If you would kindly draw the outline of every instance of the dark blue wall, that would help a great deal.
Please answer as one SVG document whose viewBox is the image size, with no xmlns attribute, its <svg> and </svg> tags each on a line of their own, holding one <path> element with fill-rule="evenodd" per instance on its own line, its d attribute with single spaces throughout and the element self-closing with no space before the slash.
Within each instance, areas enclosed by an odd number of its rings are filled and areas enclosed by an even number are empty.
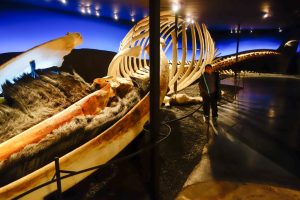
<svg viewBox="0 0 300 200">
<path fill-rule="evenodd" d="M 77 48 L 89 48 L 113 51 L 117 51 L 121 40 L 131 28 L 133 24 L 128 24 L 111 20 L 99 18 L 89 18 L 78 15 L 65 13 L 61 13 L 49 10 L 32 7 L 16 7 L 14 8 L 8 7 L 5 9 L 0 9 L 0 17 L 1 21 L 0 26 L 0 53 L 22 51 L 26 50 L 32 47 L 55 38 L 65 35 L 68 32 L 78 32 L 82 34 L 84 41 L 82 45 Z"/>
<path fill-rule="evenodd" d="M 123 38 L 133 25 L 132 23 L 124 23 L 120 21 L 115 21 L 111 19 L 99 18 L 91 18 L 72 13 L 65 13 L 52 10 L 43 9 L 31 6 L 19 6 L 9 5 L 0 9 L 0 17 L 1 21 L 0 26 L 0 53 L 20 51 L 26 50 L 32 47 L 57 37 L 63 36 L 68 32 L 80 32 L 84 39 L 84 43 L 76 48 L 88 48 L 112 51 L 117 51 L 120 43 Z M 259 33 L 254 30 L 254 33 L 250 34 L 249 31 L 242 31 L 240 46 L 240 51 L 255 49 L 277 49 L 284 39 L 284 33 L 280 33 L 276 30 L 265 33 Z M 235 53 L 236 49 L 236 35 L 232 34 L 228 31 L 218 32 L 211 30 L 213 39 L 216 41 L 216 46 L 219 50 L 220 55 L 226 55 Z"/>
</svg>

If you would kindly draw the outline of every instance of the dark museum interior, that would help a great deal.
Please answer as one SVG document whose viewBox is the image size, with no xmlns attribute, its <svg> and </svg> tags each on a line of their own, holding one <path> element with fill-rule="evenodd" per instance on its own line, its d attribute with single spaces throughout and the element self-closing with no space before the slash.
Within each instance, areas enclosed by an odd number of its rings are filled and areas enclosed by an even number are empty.
<svg viewBox="0 0 300 200">
<path fill-rule="evenodd" d="M 263 199 L 278 200 L 300 200 L 300 10 L 300 0 L 115 0 L 1 0 L 0 5 L 0 137 L 0 199 L 71 199 L 99 199 L 224 200 L 259 200 Z"/>
</svg>

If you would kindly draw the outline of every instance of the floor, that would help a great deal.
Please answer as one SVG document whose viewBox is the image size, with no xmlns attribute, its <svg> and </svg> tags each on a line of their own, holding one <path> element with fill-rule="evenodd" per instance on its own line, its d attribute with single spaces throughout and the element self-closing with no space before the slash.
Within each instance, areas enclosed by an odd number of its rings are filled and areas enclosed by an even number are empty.
<svg viewBox="0 0 300 200">
<path fill-rule="evenodd" d="M 160 199 L 164 200 L 183 199 L 215 199 L 221 195 L 225 199 L 242 199 L 240 195 L 254 199 L 270 197 L 285 193 L 284 197 L 299 198 L 300 183 L 299 179 L 300 175 L 300 161 L 299 157 L 300 143 L 300 120 L 300 79 L 282 76 L 261 76 L 239 79 L 239 87 L 234 87 L 234 80 L 229 78 L 222 81 L 222 88 L 225 92 L 224 97 L 219 106 L 219 118 L 218 126 L 207 125 L 202 120 L 202 109 L 198 109 L 199 105 L 174 106 L 162 109 L 162 118 L 164 122 L 185 116 L 183 119 L 169 123 L 172 131 L 169 137 L 160 143 Z M 150 199 L 149 186 L 149 152 L 145 151 L 137 156 L 117 164 L 100 170 L 70 190 L 64 193 L 64 199 Z M 147 133 L 143 133 L 120 154 L 117 159 L 144 148 L 147 144 L 149 139 Z M 193 85 L 183 92 L 193 96 L 198 95 L 198 85 Z M 168 131 L 166 127 L 162 127 L 162 138 Z M 257 191 L 251 195 L 244 195 L 250 191 Z M 218 195 L 212 197 L 208 195 Z"/>
<path fill-rule="evenodd" d="M 185 199 L 300 199 L 300 184 L 299 173 L 300 161 L 299 157 L 300 137 L 299 135 L 300 121 L 298 117 L 300 113 L 300 103 L 299 99 L 300 85 L 300 80 L 283 77 L 253 77 L 240 80 L 239 91 L 232 102 L 222 103 L 219 107 L 219 122 L 217 126 L 213 127 L 213 123 L 208 125 L 213 138 L 205 148 L 201 161 L 197 164 L 187 180 L 181 192 L 177 198 L 178 200 Z M 223 81 L 223 84 L 232 85 L 234 84 L 233 78 Z"/>
</svg>

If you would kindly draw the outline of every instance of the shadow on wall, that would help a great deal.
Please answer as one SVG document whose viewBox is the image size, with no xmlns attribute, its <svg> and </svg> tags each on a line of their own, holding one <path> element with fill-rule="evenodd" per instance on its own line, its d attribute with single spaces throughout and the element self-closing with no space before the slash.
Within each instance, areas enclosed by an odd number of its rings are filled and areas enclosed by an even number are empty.
<svg viewBox="0 0 300 200">
<path fill-rule="evenodd" d="M 116 54 L 115 52 L 101 50 L 91 49 L 74 49 L 70 54 L 64 57 L 64 61 L 62 65 L 62 70 L 70 72 L 74 69 L 80 76 L 84 78 L 85 81 L 92 83 L 95 78 L 99 78 L 107 75 L 107 73 L 108 67 L 111 61 Z"/>
</svg>

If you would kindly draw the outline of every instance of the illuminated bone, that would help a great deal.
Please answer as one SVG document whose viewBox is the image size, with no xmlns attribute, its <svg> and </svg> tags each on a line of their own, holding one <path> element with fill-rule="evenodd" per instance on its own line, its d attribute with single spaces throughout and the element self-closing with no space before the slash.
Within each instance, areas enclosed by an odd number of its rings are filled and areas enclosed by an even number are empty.
<svg viewBox="0 0 300 200">
<path fill-rule="evenodd" d="M 63 57 L 71 52 L 71 50 L 82 43 L 82 36 L 78 33 L 68 33 L 67 35 L 47 42 L 33 48 L 19 55 L 0 66 L 0 86 L 7 80 L 12 81 L 20 76 L 25 73 L 31 73 L 30 61 L 34 60 L 36 64 L 36 69 L 42 69 L 49 68 L 54 66 L 59 67 L 61 66 L 63 61 Z M 0 92 L 3 90 L 0 87 Z"/>
<path fill-rule="evenodd" d="M 135 105 L 132 109 L 113 125 L 93 139 L 60 158 L 60 168 L 64 170 L 71 170 L 76 171 L 88 168 L 94 166 L 106 163 L 116 155 L 130 143 L 143 129 L 144 125 L 149 119 L 149 93 Z M 24 192 L 29 190 L 52 179 L 55 172 L 55 167 L 53 162 L 7 185 L 0 188 L 0 199 L 13 199 Z M 48 122 L 53 126 L 59 125 L 60 121 L 55 119 L 66 119 L 67 121 L 78 114 L 81 115 L 81 111 L 86 110 L 87 114 L 92 114 L 99 111 L 105 104 L 99 104 L 89 100 L 95 96 L 94 92 L 55 116 L 44 121 Z M 121 90 L 125 88 L 131 88 L 132 85 L 128 79 L 106 77 L 94 80 L 93 87 L 98 85 L 103 88 L 96 92 L 97 94 L 103 92 L 105 93 L 101 101 L 106 99 L 115 94 L 118 88 L 124 86 Z M 32 137 L 35 141 L 40 139 L 39 135 L 41 131 L 42 136 L 48 128 L 40 125 L 46 122 L 42 122 L 35 127 L 41 126 L 40 132 L 38 131 L 32 132 L 30 131 L 26 133 L 26 136 L 22 136 L 23 133 L 17 136 L 20 139 L 10 139 L 16 143 L 6 141 L 13 146 L 1 151 L 1 158 L 7 158 L 9 154 L 15 152 L 25 146 L 27 142 L 31 143 Z M 160 70 L 160 103 L 163 100 L 168 88 L 168 84 L 169 72 L 168 63 L 163 51 L 161 49 L 160 53 L 161 57 Z M 53 183 L 41 188 L 36 191 L 25 196 L 21 199 L 40 199 L 52 192 L 56 191 L 56 183 Z M 67 178 L 62 180 L 62 191 L 65 191 L 95 171 L 88 171 L 88 172 Z M 127 53 L 118 55 L 115 60 L 119 60 L 126 55 L 134 55 L 134 49 L 129 49 Z M 111 88 L 117 89 L 111 94 Z M 132 74 L 133 76 L 138 74 Z"/>
<path fill-rule="evenodd" d="M 204 66 L 209 63 L 212 63 L 216 52 L 214 43 L 204 23 L 200 26 L 197 22 L 190 24 L 179 17 L 178 24 L 179 24 L 178 35 L 182 37 L 182 51 L 181 60 L 178 59 L 178 43 L 175 31 L 175 15 L 168 12 L 162 12 L 160 19 L 160 35 L 163 40 L 166 41 L 166 45 L 161 49 L 166 53 L 172 45 L 172 58 L 165 58 L 172 61 L 169 64 L 169 90 L 168 95 L 174 93 L 174 84 L 177 83 L 177 89 L 178 91 L 182 90 L 193 83 L 201 76 L 204 71 Z M 149 68 L 147 60 L 148 56 L 146 51 L 146 47 L 149 42 L 149 18 L 147 17 L 138 22 L 127 34 L 121 43 L 118 56 L 113 61 L 108 70 L 108 75 L 113 76 L 129 77 L 133 75 L 143 77 L 148 76 Z M 191 38 L 192 44 L 192 57 L 190 61 L 187 60 L 187 40 Z M 189 37 L 186 28 L 188 25 L 191 29 L 191 37 Z M 199 57 L 195 57 L 199 48 Z M 139 56 L 137 57 L 137 48 L 139 51 Z M 131 55 L 127 53 L 131 51 Z"/>
<path fill-rule="evenodd" d="M 270 55 L 277 55 L 281 54 L 277 51 L 273 50 L 254 50 L 254 51 L 242 53 L 238 55 L 238 62 L 250 59 L 257 58 Z M 214 70 L 218 71 L 226 69 L 236 63 L 236 55 L 232 55 L 227 57 L 226 58 L 215 60 L 212 65 Z M 225 70 L 225 73 L 230 74 L 235 72 L 231 71 Z"/>
<path fill-rule="evenodd" d="M 174 94 L 169 97 L 168 95 L 164 100 L 165 107 L 166 106 L 177 105 L 190 104 L 194 104 L 201 103 L 203 100 L 201 96 L 192 97 L 185 94 Z"/>
<path fill-rule="evenodd" d="M 149 80 L 149 76 L 148 69 L 137 69 L 135 72 L 132 67 L 135 65 L 129 62 L 132 60 L 136 60 L 140 54 L 142 50 L 140 46 L 136 46 L 131 48 L 129 47 L 125 49 L 120 51 L 113 59 L 109 66 L 108 71 L 108 76 L 111 76 L 116 78 L 118 77 L 122 77 L 129 78 L 131 77 L 139 79 Z M 167 88 L 166 85 L 168 85 L 169 81 L 169 66 L 167 58 L 164 53 L 163 48 L 165 46 L 165 42 L 163 38 L 160 41 L 160 80 L 161 80 L 160 84 L 162 88 Z M 160 100 L 161 104 L 162 103 L 167 91 L 167 89 L 161 91 Z M 148 54 L 149 54 L 149 43 L 146 47 L 145 45 L 144 51 Z M 125 61 L 127 64 L 123 65 Z"/>
<path fill-rule="evenodd" d="M 37 143 L 49 134 L 54 130 L 63 125 L 69 122 L 77 116 L 84 115 L 93 115 L 101 111 L 105 107 L 106 107 L 110 97 L 110 89 L 109 84 L 102 89 L 95 92 L 85 97 L 71 106 L 66 109 L 47 119 L 30 128 L 18 135 L 0 144 L 0 162 L 9 158 L 13 154 L 21 150 L 26 146 L 30 144 Z"/>
</svg>

